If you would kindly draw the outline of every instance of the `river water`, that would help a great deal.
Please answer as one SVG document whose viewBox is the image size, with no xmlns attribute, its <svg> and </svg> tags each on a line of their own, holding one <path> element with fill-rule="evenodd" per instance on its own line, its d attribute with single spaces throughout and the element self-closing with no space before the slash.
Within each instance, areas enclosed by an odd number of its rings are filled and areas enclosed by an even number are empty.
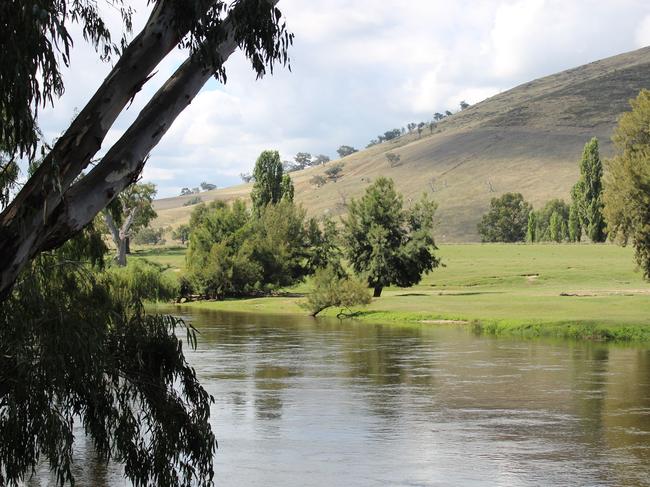
<svg viewBox="0 0 650 487">
<path fill-rule="evenodd" d="M 298 317 L 186 311 L 184 317 L 200 330 L 198 350 L 188 354 L 206 388 L 216 399 L 211 420 L 220 444 L 216 457 L 216 485 L 225 486 L 650 486 L 650 347 L 610 345 L 585 342 L 504 339 L 476 336 L 468 328 L 449 326 L 393 326 Z M 127 485 L 118 467 L 90 467 L 81 460 L 77 468 L 80 485 Z"/>
</svg>

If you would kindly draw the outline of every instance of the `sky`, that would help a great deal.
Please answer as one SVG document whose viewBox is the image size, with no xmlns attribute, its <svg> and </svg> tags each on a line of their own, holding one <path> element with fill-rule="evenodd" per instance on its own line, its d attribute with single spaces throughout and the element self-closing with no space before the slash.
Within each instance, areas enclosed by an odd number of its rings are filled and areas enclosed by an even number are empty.
<svg viewBox="0 0 650 487">
<path fill-rule="evenodd" d="M 472 104 L 527 81 L 650 44 L 650 2 L 643 0 L 371 0 L 281 0 L 278 4 L 295 39 L 290 51 L 291 71 L 280 67 L 259 81 L 242 53 L 235 53 L 226 64 L 228 79 L 224 86 L 212 79 L 178 119 L 152 153 L 143 173 L 143 180 L 156 183 L 159 197 L 176 196 L 183 187 L 195 187 L 204 181 L 224 187 L 240 183 L 239 173 L 251 171 L 261 150 L 278 150 L 283 160 L 291 160 L 298 151 L 337 157 L 336 149 L 343 144 L 361 148 L 382 132 L 411 122 L 430 121 L 434 112 L 456 111 L 462 99 Z M 80 37 L 77 28 L 70 68 L 64 71 L 66 93 L 53 106 L 41 111 L 39 122 L 47 140 L 51 141 L 66 129 L 74 115 L 88 101 L 112 66 L 102 62 Z M 116 122 L 101 148 L 104 153 L 123 133 L 154 92 L 183 60 L 187 53 L 176 49 L 161 63 L 154 78 L 141 91 L 130 108 Z M 131 1 L 135 7 L 134 32 L 143 26 L 149 12 L 146 0 Z M 107 11 L 109 23 L 120 28 L 113 12 Z"/>
</svg>

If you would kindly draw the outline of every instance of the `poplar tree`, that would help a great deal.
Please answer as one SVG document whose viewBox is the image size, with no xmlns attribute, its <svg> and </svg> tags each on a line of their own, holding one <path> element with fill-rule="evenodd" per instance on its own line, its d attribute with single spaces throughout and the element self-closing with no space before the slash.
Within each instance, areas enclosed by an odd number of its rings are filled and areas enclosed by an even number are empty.
<svg viewBox="0 0 650 487">
<path fill-rule="evenodd" d="M 599 151 L 598 138 L 593 138 L 585 144 L 580 165 L 580 179 L 574 188 L 582 226 L 584 228 L 587 235 L 592 242 L 604 242 L 607 237 L 605 221 L 603 215 L 602 186 L 603 169 Z"/>
</svg>

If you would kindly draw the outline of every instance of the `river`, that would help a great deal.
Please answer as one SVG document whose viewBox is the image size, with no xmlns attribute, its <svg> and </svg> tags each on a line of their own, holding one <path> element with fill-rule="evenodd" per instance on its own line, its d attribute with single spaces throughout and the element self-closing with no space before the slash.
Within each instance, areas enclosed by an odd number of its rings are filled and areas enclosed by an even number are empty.
<svg viewBox="0 0 650 487">
<path fill-rule="evenodd" d="M 650 346 L 628 346 L 581 342 L 507 339 L 476 336 L 468 328 L 452 326 L 394 326 L 290 316 L 269 316 L 184 310 L 184 317 L 200 330 L 198 349 L 188 355 L 205 387 L 216 399 L 211 420 L 220 444 L 216 458 L 216 486 L 574 486 L 650 486 Z M 77 470 L 80 485 L 127 485 L 118 468 L 84 464 L 83 443 Z"/>
</svg>

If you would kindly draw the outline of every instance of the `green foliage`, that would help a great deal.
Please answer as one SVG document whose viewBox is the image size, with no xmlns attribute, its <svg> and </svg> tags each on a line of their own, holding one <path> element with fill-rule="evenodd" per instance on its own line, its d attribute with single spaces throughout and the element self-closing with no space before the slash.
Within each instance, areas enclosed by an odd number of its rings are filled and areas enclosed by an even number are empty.
<svg viewBox="0 0 650 487">
<path fill-rule="evenodd" d="M 324 172 L 327 177 L 330 181 L 336 182 L 341 176 L 342 171 L 345 164 L 341 162 L 339 162 L 329 166 Z"/>
<path fill-rule="evenodd" d="M 141 229 L 133 236 L 132 241 L 133 243 L 141 245 L 160 245 L 166 243 L 163 235 L 164 231 L 163 228 L 153 228 L 147 227 Z"/>
<path fill-rule="evenodd" d="M 16 161 L 4 156 L 2 152 L 0 152 L 0 210 L 7 206 L 11 199 L 11 194 L 18 181 L 19 171 L 19 167 Z"/>
<path fill-rule="evenodd" d="M 172 232 L 172 237 L 173 239 L 181 241 L 182 244 L 185 244 L 189 240 L 190 232 L 190 226 L 186 224 L 182 224 Z"/>
<path fill-rule="evenodd" d="M 478 225 L 478 231 L 483 242 L 514 242 L 523 241 L 526 236 L 528 225 L 529 214 L 532 210 L 531 205 L 524 200 L 523 196 L 519 193 L 507 193 L 497 198 L 492 198 L 489 211 L 483 216 L 481 221 Z"/>
<path fill-rule="evenodd" d="M 530 243 L 535 243 L 537 240 L 537 234 L 536 230 L 537 228 L 536 215 L 536 211 L 530 211 L 528 218 L 526 238 L 526 241 Z"/>
<path fill-rule="evenodd" d="M 370 304 L 371 300 L 370 292 L 365 282 L 358 278 L 340 275 L 338 270 L 332 266 L 328 266 L 317 270 L 313 276 L 312 283 L 306 302 L 302 306 L 310 312 L 311 316 L 315 316 L 324 310 L 330 307 L 337 306 L 348 308 L 354 306 Z"/>
<path fill-rule="evenodd" d="M 281 190 L 282 200 L 285 200 L 293 203 L 295 191 L 293 183 L 291 178 L 288 173 L 282 176 L 281 186 Z"/>
<path fill-rule="evenodd" d="M 568 228 L 568 236 L 570 242 L 580 242 L 582 235 L 582 227 L 580 221 L 580 213 L 578 205 L 573 201 L 569 209 L 569 216 L 567 224 Z"/>
<path fill-rule="evenodd" d="M 183 207 L 196 205 L 202 203 L 203 200 L 202 200 L 201 196 L 194 196 L 183 203 Z"/>
<path fill-rule="evenodd" d="M 262 290 L 293 284 L 311 272 L 316 265 L 322 265 L 331 251 L 329 237 L 305 222 L 305 212 L 290 201 L 284 200 L 278 203 L 265 206 L 256 212 L 249 212 L 241 201 L 236 201 L 230 206 L 222 202 L 213 202 L 209 206 L 201 205 L 192 213 L 190 225 L 192 229 L 187 257 L 187 268 L 199 291 L 207 296 L 219 298 L 250 293 L 256 290 Z"/>
<path fill-rule="evenodd" d="M 258 210 L 270 204 L 277 204 L 282 198 L 283 168 L 278 151 L 267 151 L 261 153 L 256 162 L 253 174 L 254 181 L 251 197 L 253 203 L 253 207 Z"/>
<path fill-rule="evenodd" d="M 433 220 L 437 205 L 425 196 L 409 210 L 404 210 L 401 196 L 395 190 L 393 180 L 381 177 L 366 189 L 365 195 L 359 200 L 351 200 L 348 216 L 344 221 L 344 231 L 343 236 L 346 246 L 345 251 L 356 273 L 367 275 L 368 284 L 375 289 L 375 297 L 379 296 L 383 287 L 393 284 L 404 287 L 409 287 L 419 282 L 423 274 L 438 266 L 439 262 L 432 251 L 436 250 L 432 234 Z"/>
<path fill-rule="evenodd" d="M 177 328 L 186 326 L 181 320 L 168 316 L 146 314 L 142 305 L 143 300 L 167 299 L 177 293 L 173 281 L 168 281 L 155 266 L 137 261 L 125 268 L 100 269 L 104 259 L 96 259 L 102 252 L 101 236 L 91 228 L 56 251 L 40 255 L 24 270 L 10 295 L 0 308 L 0 450 L 0 484 L 14 485 L 24 479 L 42 458 L 48 462 L 60 485 L 73 482 L 72 461 L 73 425 L 78 420 L 93 443 L 99 459 L 105 461 L 112 459 L 124 463 L 125 476 L 136 485 L 210 485 L 213 474 L 213 455 L 217 445 L 209 423 L 211 398 L 199 384 L 195 372 L 183 357 L 182 342 L 176 334 Z M 194 330 L 187 326 L 187 343 L 194 346 L 196 342 Z"/>
<path fill-rule="evenodd" d="M 650 279 L 650 91 L 643 89 L 637 98 L 631 101 L 632 111 L 622 114 L 613 136 L 613 141 L 616 148 L 616 154 L 607 164 L 608 173 L 606 177 L 604 194 L 605 214 L 610 235 L 624 245 L 631 241 L 635 251 L 635 258 L 646 279 Z"/>
<path fill-rule="evenodd" d="M 337 152 L 340 158 L 343 158 L 356 152 L 358 150 L 351 146 L 345 145 L 341 145 L 337 150 Z"/>
<path fill-rule="evenodd" d="M 580 165 L 580 179 L 572 190 L 572 196 L 577 207 L 581 222 L 581 226 L 585 229 L 587 236 L 594 242 L 604 242 L 607 237 L 603 214 L 602 185 L 603 169 L 600 157 L 597 138 L 593 138 L 585 145 Z"/>
<path fill-rule="evenodd" d="M 0 114 L 10 114 L 10 121 L 4 120 L 0 127 L 0 146 L 5 147 L 12 156 L 16 154 L 34 154 L 39 137 L 36 121 L 36 112 L 39 107 L 52 102 L 54 98 L 62 95 L 64 90 L 60 64 L 69 65 L 72 39 L 68 31 L 71 21 L 81 24 L 85 39 L 92 43 L 105 60 L 119 48 L 112 40 L 110 32 L 101 15 L 97 2 L 86 0 L 66 1 L 42 0 L 30 3 L 10 1 L 0 3 L 0 18 L 5 19 L 0 35 L 0 45 L 3 51 L 0 81 Z M 130 32 L 132 9 L 119 1 L 112 4 L 121 14 L 124 22 L 123 27 Z"/>
</svg>

